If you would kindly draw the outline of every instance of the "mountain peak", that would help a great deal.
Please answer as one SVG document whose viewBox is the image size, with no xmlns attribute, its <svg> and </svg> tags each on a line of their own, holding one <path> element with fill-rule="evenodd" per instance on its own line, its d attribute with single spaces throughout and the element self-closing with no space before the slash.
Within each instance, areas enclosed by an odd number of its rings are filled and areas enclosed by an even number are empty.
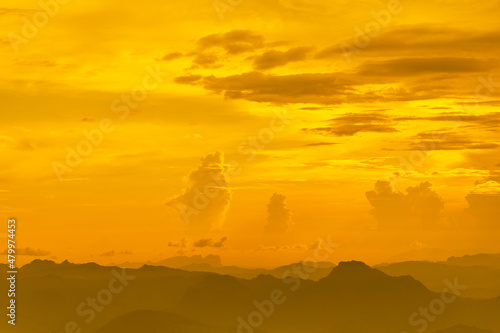
<svg viewBox="0 0 500 333">
<path fill-rule="evenodd" d="M 362 262 L 358 261 L 345 261 L 340 263 L 335 267 L 334 267 L 329 275 L 322 280 L 334 281 L 340 284 L 355 284 L 367 282 L 372 282 L 386 278 L 390 278 L 386 274 L 376 269 L 372 268 L 366 264 Z"/>
<path fill-rule="evenodd" d="M 371 269 L 371 267 L 360 261 L 352 260 L 350 261 L 343 261 L 339 263 L 337 267 L 340 268 L 352 268 L 356 267 L 360 269 Z"/>
<path fill-rule="evenodd" d="M 54 261 L 50 260 L 38 259 L 34 259 L 34 260 L 27 264 L 22 267 L 53 267 L 57 265 Z"/>
<path fill-rule="evenodd" d="M 328 285 L 335 290 L 362 290 L 365 292 L 382 291 L 391 292 L 395 290 L 415 291 L 421 294 L 432 294 L 422 283 L 409 276 L 402 276 L 396 277 L 390 276 L 379 270 L 371 267 L 359 261 L 340 262 L 337 267 L 333 268 L 330 274 L 318 282 L 324 285 Z"/>
<path fill-rule="evenodd" d="M 366 264 L 360 261 L 356 261 L 354 260 L 352 261 L 344 261 L 340 262 L 337 266 L 332 269 L 332 273 L 330 274 L 373 274 L 373 272 L 380 272 L 377 270 L 372 268 Z"/>
</svg>

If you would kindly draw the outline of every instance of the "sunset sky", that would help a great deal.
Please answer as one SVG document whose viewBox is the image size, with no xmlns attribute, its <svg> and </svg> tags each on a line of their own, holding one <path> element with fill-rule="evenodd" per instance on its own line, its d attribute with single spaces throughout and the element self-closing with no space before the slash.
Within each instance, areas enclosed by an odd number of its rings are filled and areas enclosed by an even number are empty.
<svg viewBox="0 0 500 333">
<path fill-rule="evenodd" d="M 54 6 L 55 1 L 46 1 L 4 0 L 0 9 L 1 108 L 0 117 L 0 210 L 3 221 L 16 216 L 21 264 L 39 257 L 59 261 L 111 263 L 157 261 L 174 255 L 219 254 L 224 263 L 248 267 L 282 265 L 309 257 L 319 236 L 340 246 L 329 260 L 359 259 L 371 263 L 383 262 L 410 251 L 427 249 L 429 259 L 476 252 L 499 252 L 500 220 L 500 26 L 500 2 L 491 0 L 425 0 L 413 1 L 283 0 L 93 1 L 72 1 Z M 214 198 L 189 221 L 182 217 L 200 189 L 209 182 Z M 68 166 L 68 151 L 84 151 L 81 161 L 73 156 Z"/>
</svg>

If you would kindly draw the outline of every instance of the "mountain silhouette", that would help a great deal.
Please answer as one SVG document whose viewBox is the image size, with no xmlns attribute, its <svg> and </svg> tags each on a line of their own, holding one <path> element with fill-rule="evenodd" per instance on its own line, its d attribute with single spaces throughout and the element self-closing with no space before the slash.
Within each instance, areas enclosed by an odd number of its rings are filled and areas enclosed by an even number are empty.
<svg viewBox="0 0 500 333">
<path fill-rule="evenodd" d="M 158 262 L 134 263 L 126 262 L 117 266 L 128 268 L 139 268 L 144 265 L 153 266 L 161 266 L 173 268 L 177 268 L 188 271 L 208 272 L 248 279 L 252 279 L 262 274 L 269 275 L 279 278 L 287 271 L 292 270 L 292 275 L 295 270 L 298 265 L 302 271 L 306 268 L 314 267 L 306 278 L 316 281 L 328 275 L 335 265 L 330 262 L 318 262 L 314 263 L 308 262 L 300 262 L 282 266 L 273 269 L 255 268 L 243 268 L 235 266 L 227 266 L 223 265 L 220 257 L 216 255 L 208 255 L 205 257 L 198 255 L 189 257 L 185 256 L 179 256 L 165 259 Z"/>
<path fill-rule="evenodd" d="M 83 331 L 100 333 L 137 332 L 212 332 L 271 333 L 319 333 L 332 332 L 357 333 L 416 332 L 421 326 L 409 321 L 410 316 L 440 299 L 443 294 L 430 291 L 420 282 L 409 276 L 393 277 L 358 261 L 341 262 L 325 277 L 317 281 L 302 279 L 286 273 L 279 279 L 270 275 L 260 275 L 253 279 L 245 279 L 205 272 L 191 272 L 167 267 L 146 265 L 140 268 L 123 270 L 119 267 L 101 266 L 94 264 L 73 264 L 66 262 L 59 264 L 48 261 L 36 261 L 19 269 L 18 284 L 22 289 L 18 296 L 19 310 L 27 320 L 20 320 L 16 326 L 17 333 L 33 332 L 48 333 L 63 332 L 65 323 L 75 321 Z M 450 328 L 460 324 L 500 332 L 498 317 L 500 310 L 500 298 L 478 300 L 456 297 L 434 321 L 427 323 L 429 332 Z M 126 274 L 133 278 L 121 292 L 114 294 L 112 299 L 89 323 L 85 322 L 86 317 L 78 315 L 76 309 L 90 297 L 95 298 L 107 288 L 116 274 Z M 0 287 L 7 288 L 7 281 L 2 281 Z"/>
<path fill-rule="evenodd" d="M 451 257 L 446 260 L 447 265 L 448 264 L 460 266 L 483 266 L 488 267 L 494 269 L 500 269 L 500 254 L 491 254 L 481 253 L 483 254 L 469 255 L 458 257 Z"/>
<path fill-rule="evenodd" d="M 495 269 L 484 266 L 471 266 L 453 265 L 446 262 L 435 263 L 431 262 L 419 262 L 414 261 L 374 266 L 378 269 L 392 276 L 409 275 L 422 282 L 429 289 L 436 292 L 440 292 L 444 287 L 444 280 L 452 281 L 455 277 L 459 277 L 461 283 L 467 285 L 467 289 L 462 292 L 462 297 L 485 298 L 490 298 L 500 296 L 500 269 Z"/>
<path fill-rule="evenodd" d="M 173 268 L 181 268 L 192 265 L 198 265 L 202 266 L 206 265 L 209 267 L 222 267 L 221 257 L 217 255 L 213 255 L 210 254 L 204 257 L 200 255 L 186 256 L 178 256 L 165 259 L 158 262 L 147 262 L 143 263 L 139 262 L 127 262 L 117 265 L 124 268 L 139 268 L 144 265 L 159 266 L 163 266 Z"/>
<path fill-rule="evenodd" d="M 210 333 L 221 332 L 221 329 L 217 330 L 214 328 L 196 321 L 187 319 L 171 313 L 158 311 L 146 310 L 138 310 L 136 311 L 124 314 L 112 320 L 107 324 L 101 328 L 96 330 L 95 333 L 113 333 L 117 332 L 126 333 L 135 333 L 139 332 L 156 333 Z"/>
</svg>

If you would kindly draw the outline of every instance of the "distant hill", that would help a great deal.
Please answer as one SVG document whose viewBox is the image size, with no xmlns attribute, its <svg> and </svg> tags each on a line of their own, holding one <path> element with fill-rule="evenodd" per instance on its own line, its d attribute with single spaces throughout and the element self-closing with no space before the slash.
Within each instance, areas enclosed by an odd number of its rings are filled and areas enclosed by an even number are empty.
<svg viewBox="0 0 500 333">
<path fill-rule="evenodd" d="M 192 265 L 181 267 L 181 269 L 189 271 L 200 271 L 218 273 L 216 274 L 230 275 L 236 277 L 248 279 L 252 279 L 260 275 L 270 275 L 280 279 L 285 272 L 291 271 L 293 276 L 299 276 L 295 272 L 299 269 L 304 270 L 305 267 L 309 271 L 306 278 L 316 281 L 328 275 L 333 267 L 335 266 L 333 263 L 327 262 L 312 263 L 308 262 L 300 262 L 272 269 L 265 269 L 261 268 L 253 269 L 248 269 L 232 266 L 213 267 L 206 264 Z M 305 278 L 303 274 L 301 277 Z"/>
<path fill-rule="evenodd" d="M 192 271 L 209 272 L 224 275 L 229 275 L 240 278 L 251 279 L 263 274 L 273 276 L 280 279 L 284 273 L 290 270 L 295 271 L 294 266 L 300 266 L 301 269 L 306 268 L 315 267 L 314 271 L 309 269 L 310 273 L 308 273 L 307 279 L 318 280 L 328 275 L 335 265 L 330 262 L 320 262 L 316 263 L 306 262 L 301 262 L 279 267 L 272 269 L 256 268 L 254 269 L 242 268 L 235 266 L 223 266 L 220 256 L 214 255 L 208 255 L 205 257 L 198 255 L 189 257 L 185 256 L 179 256 L 163 260 L 158 262 L 136 263 L 132 263 L 128 262 L 117 265 L 126 268 L 139 268 L 146 264 L 152 266 L 161 266 L 173 268 L 177 268 L 188 271 Z"/>
<path fill-rule="evenodd" d="M 445 260 L 451 256 L 455 254 L 448 251 L 442 249 L 432 248 L 424 248 L 420 249 L 413 249 L 409 251 L 387 258 L 384 262 L 389 263 L 409 261 L 440 261 Z"/>
<path fill-rule="evenodd" d="M 127 262 L 116 265 L 124 268 L 139 268 L 143 266 L 143 265 L 162 266 L 174 268 L 181 268 L 186 266 L 195 265 L 207 265 L 211 267 L 221 267 L 222 265 L 220 256 L 216 255 L 207 255 L 205 258 L 200 255 L 194 255 L 192 256 L 179 256 L 168 258 L 158 262 L 147 262 L 143 263 L 137 262 Z"/>
<path fill-rule="evenodd" d="M 124 314 L 112 320 L 101 328 L 96 330 L 95 333 L 113 333 L 117 332 L 124 333 L 136 333 L 140 332 L 155 333 L 167 333 L 171 332 L 180 333 L 210 333 L 221 332 L 221 331 L 207 325 L 191 320 L 182 317 L 171 313 L 158 311 L 143 310 L 136 311 Z"/>
<path fill-rule="evenodd" d="M 422 282 L 426 287 L 435 292 L 439 292 L 445 287 L 444 282 L 446 280 L 453 281 L 456 277 L 460 283 L 466 285 L 467 289 L 463 291 L 462 297 L 485 298 L 491 298 L 500 296 L 500 270 L 496 270 L 488 267 L 478 266 L 458 266 L 441 263 L 410 261 L 406 262 L 375 266 L 378 269 L 389 275 L 394 276 L 409 275 Z"/>
<path fill-rule="evenodd" d="M 137 332 L 208 333 L 216 332 L 319 333 L 333 332 L 352 333 L 363 333 L 412 332 L 417 330 L 409 322 L 409 316 L 441 298 L 443 294 L 430 291 L 420 282 L 410 276 L 394 277 L 359 262 L 342 262 L 325 277 L 317 281 L 300 279 L 289 274 L 282 280 L 269 275 L 260 275 L 253 279 L 242 279 L 230 276 L 204 272 L 193 272 L 159 266 L 144 266 L 138 269 L 128 269 L 124 271 L 117 267 L 108 267 L 91 264 L 76 265 L 66 262 L 58 264 L 48 261 L 35 261 L 19 269 L 18 284 L 22 291 L 18 294 L 19 311 L 23 314 L 15 328 L 18 333 L 38 332 L 42 333 L 63 332 L 65 323 L 72 321 L 80 325 L 82 332 L 109 333 Z M 449 328 L 460 324 L 500 332 L 500 298 L 477 300 L 456 298 L 433 322 L 429 322 L 428 332 Z M 100 298 L 117 276 L 124 273 L 133 278 L 122 291 L 116 293 L 88 324 L 84 321 L 85 317 L 78 315 L 77 309 L 93 298 Z M 0 288 L 6 288 L 8 283 L 0 280 Z"/>
<path fill-rule="evenodd" d="M 500 254 L 486 254 L 482 253 L 484 254 L 468 255 L 460 257 L 451 257 L 446 260 L 446 264 L 461 266 L 483 266 L 495 269 L 500 269 Z"/>
</svg>

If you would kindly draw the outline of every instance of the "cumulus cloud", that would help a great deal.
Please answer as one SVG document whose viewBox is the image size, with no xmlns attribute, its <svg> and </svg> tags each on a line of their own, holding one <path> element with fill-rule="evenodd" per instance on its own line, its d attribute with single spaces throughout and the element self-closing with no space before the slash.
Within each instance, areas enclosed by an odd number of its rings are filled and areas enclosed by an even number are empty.
<svg viewBox="0 0 500 333">
<path fill-rule="evenodd" d="M 428 182 L 423 182 L 416 186 L 406 188 L 407 194 L 394 190 L 389 181 L 377 181 L 375 185 L 375 189 L 366 193 L 367 198 L 373 208 L 373 215 L 379 222 L 379 228 L 407 227 L 416 222 L 419 226 L 426 227 L 435 227 L 441 218 L 444 207 L 444 203 L 442 199 L 432 188 L 432 184 Z"/>
<path fill-rule="evenodd" d="M 423 224 L 429 226 L 433 226 L 437 224 L 441 218 L 444 207 L 444 201 L 432 188 L 432 184 L 428 182 L 421 182 L 418 186 L 408 187 L 406 190 L 407 193 L 406 198 L 410 206 L 412 215 L 417 217 L 422 220 Z"/>
<path fill-rule="evenodd" d="M 178 209 L 186 225 L 188 234 L 205 234 L 213 230 L 220 229 L 225 218 L 226 213 L 230 205 L 232 193 L 229 183 L 229 178 L 228 173 L 229 165 L 224 163 L 224 153 L 219 151 L 218 152 L 210 153 L 203 157 L 199 166 L 190 173 L 187 186 L 182 194 L 171 199 L 165 205 Z"/>
<path fill-rule="evenodd" d="M 292 226 L 291 215 L 285 203 L 286 196 L 276 193 L 271 196 L 268 206 L 268 215 L 266 228 L 266 232 L 271 233 L 284 233 Z"/>
<path fill-rule="evenodd" d="M 468 212 L 475 217 L 478 225 L 487 228 L 495 228 L 500 227 L 500 180 L 498 174 L 494 174 L 484 180 L 476 182 L 475 186 L 471 188 L 466 198 L 469 205 Z"/>
<path fill-rule="evenodd" d="M 215 241 L 211 239 L 201 239 L 193 242 L 193 246 L 196 247 L 212 247 L 219 248 L 223 247 L 225 242 L 227 239 L 227 237 L 222 237 L 220 240 L 216 241 Z"/>
</svg>

